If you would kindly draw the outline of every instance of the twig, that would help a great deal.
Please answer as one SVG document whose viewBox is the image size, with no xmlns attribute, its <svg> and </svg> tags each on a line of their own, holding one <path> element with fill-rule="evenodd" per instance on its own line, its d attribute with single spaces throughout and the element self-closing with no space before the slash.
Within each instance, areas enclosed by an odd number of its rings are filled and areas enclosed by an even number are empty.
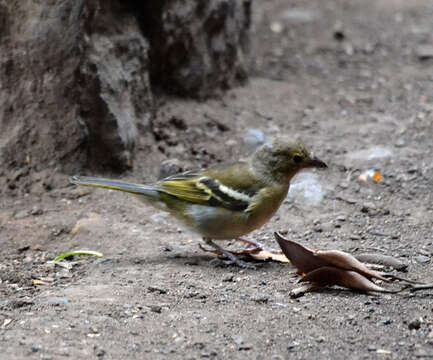
<svg viewBox="0 0 433 360">
<path fill-rule="evenodd" d="M 424 290 L 433 289 L 433 284 L 422 284 L 424 285 L 411 286 L 410 288 L 410 292 L 416 292 L 414 291 Z"/>
</svg>

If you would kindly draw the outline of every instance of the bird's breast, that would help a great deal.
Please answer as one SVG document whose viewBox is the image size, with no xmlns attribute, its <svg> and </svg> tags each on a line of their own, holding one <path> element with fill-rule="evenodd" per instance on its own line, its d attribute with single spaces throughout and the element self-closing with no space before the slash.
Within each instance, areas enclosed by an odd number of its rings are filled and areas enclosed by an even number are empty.
<svg viewBox="0 0 433 360">
<path fill-rule="evenodd" d="M 215 239 L 232 239 L 247 234 L 252 231 L 259 228 L 269 221 L 278 209 L 287 194 L 288 187 L 279 188 L 271 188 L 261 190 L 257 196 L 252 202 L 250 208 L 244 211 L 237 211 L 219 207 L 195 204 L 190 204 L 186 206 L 182 216 L 184 221 L 189 227 L 198 232 L 203 236 Z"/>
</svg>

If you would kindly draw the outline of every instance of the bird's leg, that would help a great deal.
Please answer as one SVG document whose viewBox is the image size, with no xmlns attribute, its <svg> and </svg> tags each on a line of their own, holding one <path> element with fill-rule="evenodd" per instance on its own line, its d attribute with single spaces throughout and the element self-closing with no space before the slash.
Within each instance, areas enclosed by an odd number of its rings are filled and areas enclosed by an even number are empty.
<svg viewBox="0 0 433 360">
<path fill-rule="evenodd" d="M 262 244 L 256 241 L 248 239 L 242 237 L 238 237 L 236 240 L 244 243 L 252 247 L 252 249 L 248 249 L 249 252 L 253 252 L 260 251 L 265 249 L 265 246 Z"/>
<path fill-rule="evenodd" d="M 268 251 L 276 254 L 280 254 L 283 252 L 282 251 L 269 248 L 259 242 L 241 237 L 238 237 L 236 240 L 244 243 L 252 247 L 252 249 L 246 249 L 249 250 L 247 251 L 252 253 L 262 251 Z"/>
<path fill-rule="evenodd" d="M 211 247 L 216 250 L 216 252 L 228 258 L 228 263 L 237 265 L 238 266 L 242 268 L 250 268 L 255 269 L 256 267 L 252 264 L 243 261 L 239 259 L 232 253 L 224 249 L 218 245 L 213 242 L 212 239 L 208 238 L 203 238 L 204 242 Z"/>
</svg>

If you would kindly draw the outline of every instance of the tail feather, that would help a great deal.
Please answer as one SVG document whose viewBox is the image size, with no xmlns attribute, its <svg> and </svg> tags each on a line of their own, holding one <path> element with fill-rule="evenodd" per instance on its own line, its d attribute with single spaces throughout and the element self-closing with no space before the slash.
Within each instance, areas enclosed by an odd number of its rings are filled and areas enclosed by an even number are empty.
<svg viewBox="0 0 433 360">
<path fill-rule="evenodd" d="M 92 177 L 80 176 L 73 176 L 69 179 L 72 184 L 87 186 L 103 188 L 121 191 L 132 194 L 137 195 L 142 195 L 146 196 L 150 198 L 158 198 L 158 191 L 154 188 L 152 186 L 129 183 L 124 181 Z"/>
</svg>

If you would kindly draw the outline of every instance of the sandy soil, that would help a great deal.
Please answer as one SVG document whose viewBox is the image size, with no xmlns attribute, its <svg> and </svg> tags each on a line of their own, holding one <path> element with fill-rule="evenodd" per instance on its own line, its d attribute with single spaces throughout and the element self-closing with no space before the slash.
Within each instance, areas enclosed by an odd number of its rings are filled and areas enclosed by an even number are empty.
<svg viewBox="0 0 433 360">
<path fill-rule="evenodd" d="M 286 359 L 357 359 L 384 358 L 401 359 L 433 357 L 433 291 L 370 295 L 329 288 L 292 300 L 287 293 L 297 285 L 292 265 L 268 262 L 254 271 L 223 265 L 198 248 L 199 238 L 183 229 L 169 218 L 120 193 L 69 187 L 66 174 L 46 171 L 29 176 L 16 170 L 17 187 L 10 183 L 10 195 L 3 198 L 0 213 L 0 359 L 164 359 Z M 380 1 L 279 1 L 255 2 L 255 49 L 257 70 L 248 86 L 230 91 L 224 98 L 201 103 L 163 98 L 152 136 L 143 137 L 133 171 L 123 177 L 140 183 L 156 179 L 162 159 L 178 158 L 186 169 L 245 156 L 250 150 L 245 141 L 248 130 L 259 129 L 268 138 L 281 133 L 299 136 L 330 166 L 328 170 L 297 178 L 292 195 L 271 222 L 250 236 L 276 248 L 272 235 L 275 230 L 287 231 L 287 236 L 314 248 L 340 249 L 353 253 L 371 252 L 392 255 L 408 264 L 407 277 L 433 282 L 432 262 L 433 250 L 433 55 L 425 45 L 433 45 L 433 4 L 427 1 L 384 0 Z M 59 253 L 83 248 L 104 252 L 105 258 L 76 257 L 71 271 L 48 263 Z M 359 171 L 375 167 L 380 169 L 384 178 L 379 184 L 358 182 Z M 316 200 L 301 190 L 307 178 Z"/>
</svg>

